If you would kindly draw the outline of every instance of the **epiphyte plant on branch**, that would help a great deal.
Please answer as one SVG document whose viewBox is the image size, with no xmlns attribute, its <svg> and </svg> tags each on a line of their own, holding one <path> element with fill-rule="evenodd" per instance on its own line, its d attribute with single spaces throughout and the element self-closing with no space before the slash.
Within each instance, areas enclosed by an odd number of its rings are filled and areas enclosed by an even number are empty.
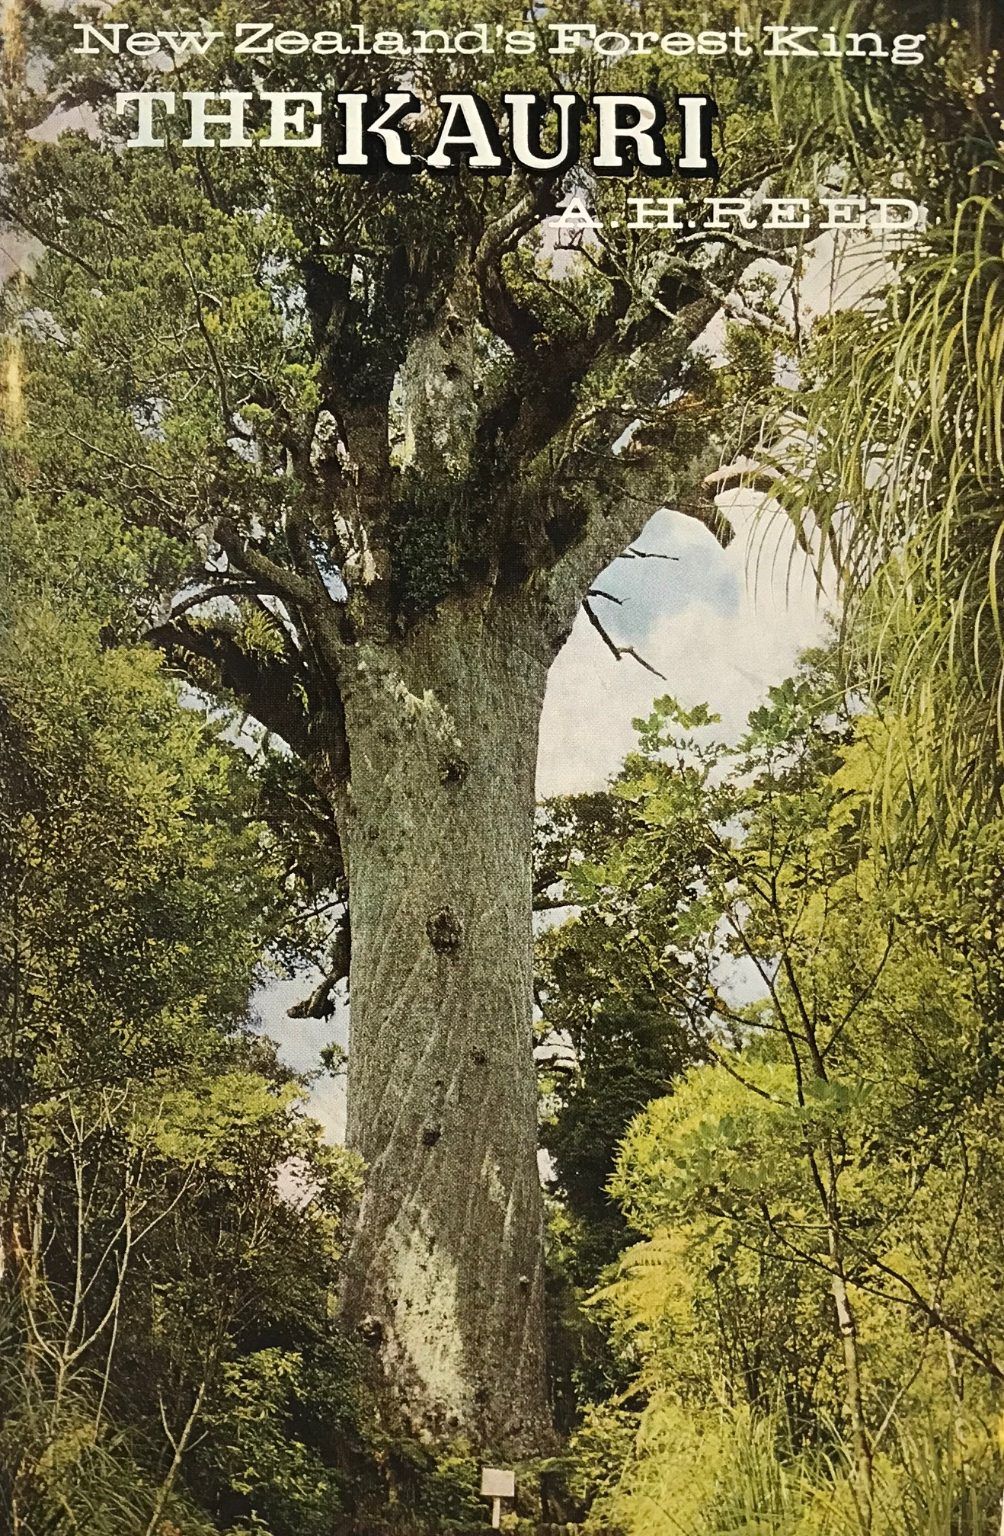
<svg viewBox="0 0 1004 1536">
<path fill-rule="evenodd" d="M 351 934 L 339 943 L 351 984 L 348 1137 L 368 1168 L 344 1297 L 416 1426 L 515 1450 L 539 1446 L 548 1433 L 543 1314 L 543 1252 L 532 1041 L 531 851 L 537 728 L 548 670 L 596 578 L 664 505 L 687 510 L 727 537 L 707 486 L 748 403 L 694 346 L 756 258 L 782 259 L 800 230 L 757 239 L 698 228 L 688 234 L 628 229 L 627 202 L 641 178 L 592 179 L 579 168 L 536 176 L 344 174 L 329 143 L 307 153 L 185 146 L 182 126 L 163 118 L 161 147 L 126 152 L 117 95 L 150 87 L 149 62 L 129 55 L 74 56 L 68 14 L 27 7 L 24 47 L 40 61 L 29 86 L 7 92 L 5 130 L 24 147 L 4 172 L 0 212 L 42 251 L 28 282 L 4 295 L 28 427 L 11 441 L 15 483 L 42 526 L 69 507 L 110 509 L 143 542 L 150 592 L 136 619 L 171 664 L 216 698 L 234 701 L 303 764 L 327 833 L 331 885 L 347 892 Z M 706 60 L 603 60 L 585 49 L 569 56 L 298 57 L 296 89 L 380 92 L 407 85 L 421 101 L 466 88 L 498 103 L 506 91 L 637 89 L 664 98 L 707 88 Z M 757 59 L 715 60 L 715 147 L 723 196 L 814 188 L 811 150 L 833 164 L 839 130 L 796 128 L 795 84 L 779 117 Z M 180 55 L 157 74 L 158 89 L 288 90 L 290 60 Z M 574 256 L 556 253 L 548 224 L 569 194 L 585 198 L 597 221 Z M 395 24 L 462 25 L 450 5 L 396 7 Z M 87 130 L 27 136 L 57 106 L 82 108 Z M 630 26 L 632 7 L 579 5 L 564 19 Z M 529 26 L 519 9 L 494 1 L 487 22 Z M 298 26 L 334 25 L 330 9 L 305 5 Z M 185 7 L 170 5 L 160 19 L 181 29 L 194 23 Z M 352 20 L 378 25 L 377 10 L 361 5 Z M 111 19 L 144 24 L 126 4 Z M 223 5 L 202 20 L 227 29 Z"/>
</svg>

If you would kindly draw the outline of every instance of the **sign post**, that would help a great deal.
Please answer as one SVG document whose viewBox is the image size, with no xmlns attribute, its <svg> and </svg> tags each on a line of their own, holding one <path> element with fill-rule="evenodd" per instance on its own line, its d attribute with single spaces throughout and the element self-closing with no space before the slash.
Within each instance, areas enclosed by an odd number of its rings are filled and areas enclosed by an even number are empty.
<svg viewBox="0 0 1004 1536">
<path fill-rule="evenodd" d="M 499 1529 L 501 1521 L 501 1508 L 502 1500 L 513 1500 L 515 1496 L 515 1476 L 512 1470 L 482 1467 L 481 1496 L 492 1500 L 492 1511 L 491 1524 L 493 1529 Z"/>
</svg>

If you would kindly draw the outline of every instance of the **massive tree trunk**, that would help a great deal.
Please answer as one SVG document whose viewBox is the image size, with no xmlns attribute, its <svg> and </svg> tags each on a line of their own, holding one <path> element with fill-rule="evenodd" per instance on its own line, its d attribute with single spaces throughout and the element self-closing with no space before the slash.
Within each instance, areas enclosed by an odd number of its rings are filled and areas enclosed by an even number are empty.
<svg viewBox="0 0 1004 1536">
<path fill-rule="evenodd" d="M 540 1449 L 548 1420 L 544 1350 L 542 1204 L 537 1168 L 536 1092 L 532 1053 L 532 951 L 530 862 L 538 724 L 551 648 L 536 645 L 526 614 L 495 597 L 491 602 L 449 600 L 396 641 L 359 643 L 342 683 L 351 772 L 339 818 L 349 883 L 352 934 L 348 1141 L 366 1162 L 365 1192 L 346 1282 L 345 1313 L 380 1351 L 383 1369 L 416 1427 L 433 1434 L 462 1434 L 508 1453 Z"/>
</svg>

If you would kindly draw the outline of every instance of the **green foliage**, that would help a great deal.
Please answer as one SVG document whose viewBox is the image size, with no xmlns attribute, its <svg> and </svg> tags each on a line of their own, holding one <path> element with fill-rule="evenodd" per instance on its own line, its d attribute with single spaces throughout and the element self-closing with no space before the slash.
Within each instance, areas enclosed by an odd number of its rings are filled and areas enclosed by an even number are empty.
<svg viewBox="0 0 1004 1536">
<path fill-rule="evenodd" d="M 273 1348 L 262 1349 L 224 1365 L 219 1415 L 214 1426 L 218 1464 L 225 1470 L 227 1484 L 233 1495 L 246 1500 L 255 1513 L 265 1513 L 270 1525 L 309 1536 L 322 1536 L 330 1530 L 332 1513 L 343 1505 L 341 1478 L 319 1453 L 297 1436 L 294 1409 L 309 1389 L 300 1352 Z"/>
<path fill-rule="evenodd" d="M 420 1517 L 434 1530 L 448 1531 L 484 1522 L 485 1505 L 480 1496 L 480 1465 L 476 1456 L 466 1447 L 460 1446 L 436 1455 L 429 1470 L 423 1478 L 419 1500 Z"/>
<path fill-rule="evenodd" d="M 721 1408 L 697 1414 L 663 1393 L 654 1397 L 645 1412 L 629 1454 L 622 1459 L 615 1479 L 608 1469 L 586 1528 L 600 1533 L 623 1532 L 625 1536 L 799 1536 L 855 1536 L 862 1530 L 848 1471 L 850 1448 L 836 1443 L 827 1454 L 791 1451 L 783 1418 Z M 955 1431 L 908 1431 L 876 1467 L 874 1536 L 989 1536 L 999 1517 L 1000 1460 L 985 1429 L 961 1419 Z"/>
<path fill-rule="evenodd" d="M 476 506 L 437 486 L 418 483 L 409 476 L 411 496 L 403 494 L 394 507 L 388 537 L 398 605 L 404 618 L 410 620 L 420 613 L 431 612 L 459 583 L 462 571 L 480 563 L 491 515 L 490 505 Z"/>
<path fill-rule="evenodd" d="M 242 758 L 179 695 L 150 651 L 102 645 L 96 613 L 116 603 L 106 532 L 95 525 L 74 551 L 75 566 L 48 578 L 32 526 L 15 512 L 6 519 L 8 565 L 0 596 L 6 619 L 0 638 L 0 971 L 4 993 L 3 1142 L 0 1152 L 3 1336 L 0 1354 L 0 1517 L 15 1529 L 37 1532 L 207 1531 L 239 1523 L 280 1536 L 325 1529 L 347 1495 L 339 1463 L 369 1413 L 358 1366 L 329 1318 L 342 1228 L 357 1191 L 354 1163 L 343 1151 L 326 1146 L 305 1111 L 303 1087 L 247 1027 L 249 999 L 264 951 L 283 921 L 275 841 L 256 813 L 255 783 Z M 73 517 L 62 531 L 70 554 Z"/>
<path fill-rule="evenodd" d="M 845 594 L 845 638 L 849 668 L 905 727 L 889 734 L 878 794 L 887 815 L 902 796 L 904 778 L 911 786 L 914 815 L 919 804 L 953 832 L 958 818 L 999 796 L 1001 751 L 1000 503 L 1004 471 L 1000 358 L 1004 341 L 1004 267 L 1001 260 L 1001 156 L 987 148 L 988 162 L 971 172 L 956 206 L 900 255 L 884 301 L 819 326 L 806 361 L 806 392 L 799 406 L 813 463 L 790 465 L 779 499 L 796 518 L 814 522 L 823 532 L 820 550 L 837 556 Z"/>
<path fill-rule="evenodd" d="M 624 949 L 642 952 L 654 1007 L 674 1005 L 688 1024 L 691 1059 L 676 1070 L 670 1088 L 621 1129 L 608 1191 L 624 1221 L 620 1253 L 590 1303 L 619 1369 L 620 1402 L 645 1405 L 617 1483 L 596 1488 L 596 1529 L 734 1531 L 983 1531 L 991 1507 L 1004 1340 L 993 1305 L 1004 1263 L 992 1211 L 1004 1178 L 1001 1088 L 1001 822 L 970 823 L 956 847 L 907 859 L 877 838 L 869 804 L 890 727 L 842 695 L 832 656 L 815 655 L 751 717 L 746 737 L 731 748 L 715 741 L 708 713 L 659 700 L 609 796 L 631 810 L 615 842 L 568 872 L 579 912 L 545 941 L 545 953 L 586 954 L 588 924 L 605 917 Z M 585 1422 L 582 1473 L 589 1479 L 591 1427 Z M 593 1078 L 602 1099 L 602 1036 Z M 615 1052 L 610 1108 L 619 1106 Z M 608 967 L 616 988 L 623 961 Z"/>
<path fill-rule="evenodd" d="M 621 1218 L 606 1194 L 617 1144 L 632 1117 L 695 1059 L 697 1044 L 692 1021 L 693 959 L 673 942 L 692 902 L 692 871 L 703 855 L 692 839 L 693 826 L 671 815 L 672 831 L 659 849 L 645 834 L 634 800 L 618 783 L 609 797 L 585 796 L 549 803 L 537 834 L 541 865 L 537 884 L 548 882 L 554 900 L 576 909 L 572 919 L 546 932 L 538 945 L 539 996 L 543 1011 L 540 1034 L 567 1042 L 575 1057 L 575 1072 L 559 1069 L 549 1074 L 543 1137 L 556 1162 L 558 1186 L 570 1215 L 582 1224 L 578 1279 L 589 1282 L 623 1242 Z M 688 721 L 697 728 L 707 721 L 699 711 Z"/>
</svg>

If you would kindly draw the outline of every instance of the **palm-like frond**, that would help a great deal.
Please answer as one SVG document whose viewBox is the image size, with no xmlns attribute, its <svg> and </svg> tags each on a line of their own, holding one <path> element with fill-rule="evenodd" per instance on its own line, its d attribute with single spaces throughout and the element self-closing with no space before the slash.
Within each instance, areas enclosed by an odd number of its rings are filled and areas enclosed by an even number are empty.
<svg viewBox="0 0 1004 1536">
<path fill-rule="evenodd" d="M 906 770 L 929 804 L 958 807 L 1000 792 L 1004 775 L 1004 207 L 1004 158 L 981 169 L 950 226 L 937 226 L 904 260 L 884 305 L 836 320 L 816 348 L 796 456 L 802 460 L 778 497 L 803 526 L 809 513 L 823 533 L 820 547 L 837 557 L 845 600 L 844 640 L 854 676 L 865 684 L 877 706 L 909 723 L 909 731 L 890 731 L 889 741 L 900 756 L 898 784 Z"/>
</svg>

